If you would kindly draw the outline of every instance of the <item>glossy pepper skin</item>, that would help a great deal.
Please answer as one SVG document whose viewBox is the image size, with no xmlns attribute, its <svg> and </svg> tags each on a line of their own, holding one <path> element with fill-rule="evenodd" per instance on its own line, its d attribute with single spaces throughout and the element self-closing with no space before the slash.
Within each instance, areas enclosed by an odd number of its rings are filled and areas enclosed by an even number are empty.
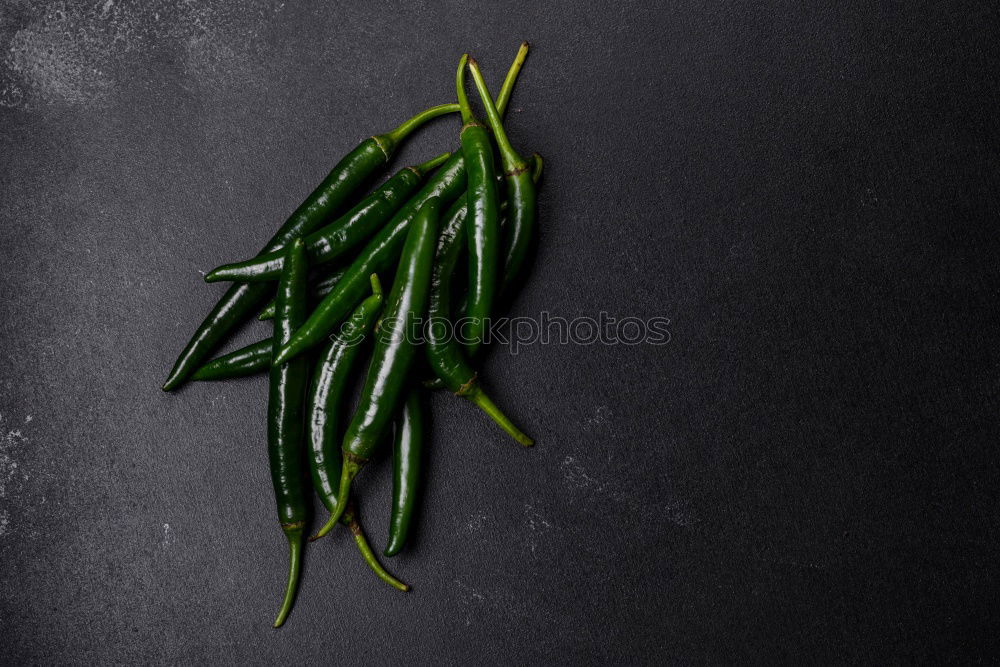
<svg viewBox="0 0 1000 667">
<path fill-rule="evenodd" d="M 373 453 L 395 415 L 410 381 L 409 375 L 417 350 L 416 341 L 410 329 L 426 312 L 438 225 L 440 200 L 433 196 L 420 208 L 406 237 L 392 289 L 386 303 L 386 309 L 377 334 L 367 376 L 356 408 L 343 439 L 343 466 L 339 488 L 337 509 L 341 511 L 348 497 L 351 482 Z M 333 525 L 340 517 L 335 512 L 327 523 Z"/>
<path fill-rule="evenodd" d="M 309 299 L 313 302 L 317 302 L 330 292 L 346 271 L 346 267 L 337 270 L 320 280 L 310 287 Z M 272 300 L 269 304 L 262 309 L 258 316 L 258 320 L 265 321 L 273 318 L 275 314 L 275 302 Z"/>
<path fill-rule="evenodd" d="M 274 624 L 277 628 L 284 623 L 294 601 L 301 564 L 301 554 L 307 510 L 306 492 L 303 483 L 304 442 L 303 419 L 306 384 L 308 370 L 307 361 L 303 359 L 280 365 L 272 365 L 269 376 L 268 419 L 268 455 L 279 520 L 289 542 L 290 562 L 288 583 L 284 600 Z M 302 239 L 294 239 L 288 247 L 284 269 L 277 291 L 277 315 L 274 322 L 273 352 L 278 350 L 304 318 L 306 309 L 307 261 Z"/>
<path fill-rule="evenodd" d="M 500 154 L 505 176 L 509 243 L 505 259 L 509 268 L 505 267 L 504 272 L 512 276 L 510 283 L 505 281 L 503 289 L 509 289 L 513 282 L 513 277 L 518 275 L 526 257 L 535 222 L 536 210 L 536 190 L 529 162 L 523 158 L 514 150 L 507 137 L 503 127 L 501 114 L 495 106 L 475 60 L 470 58 L 469 68 L 485 109 L 488 123 L 492 131 Z"/>
<path fill-rule="evenodd" d="M 305 237 L 304 241 L 310 265 L 315 266 L 334 260 L 366 241 L 377 230 L 417 191 L 425 175 L 445 161 L 451 154 L 446 153 L 422 164 L 403 168 L 348 212 L 333 222 Z M 228 280 L 242 282 L 264 282 L 276 280 L 280 275 L 284 256 L 282 252 L 276 251 L 241 262 L 224 265 L 213 270 L 205 276 L 206 283 Z"/>
<path fill-rule="evenodd" d="M 341 518 L 341 522 L 348 527 L 365 561 L 380 579 L 394 588 L 405 592 L 409 590 L 409 586 L 393 577 L 379 564 L 375 555 L 367 541 L 363 532 L 358 513 L 356 503 L 353 498 L 348 501 L 347 506 Z"/>
<path fill-rule="evenodd" d="M 273 340 L 265 339 L 218 357 L 210 361 L 197 370 L 190 378 L 194 381 L 213 381 L 248 376 L 266 371 L 270 366 L 273 353 Z"/>
<path fill-rule="evenodd" d="M 369 274 L 382 273 L 390 269 L 397 258 L 419 209 L 432 198 L 449 202 L 460 196 L 464 190 L 465 182 L 464 160 L 460 154 L 454 153 L 423 187 L 362 250 L 335 288 L 327 295 L 276 358 L 278 363 L 292 358 L 325 340 L 327 336 L 350 311 L 367 289 Z"/>
<path fill-rule="evenodd" d="M 354 362 L 365 338 L 370 333 L 382 309 L 384 299 L 378 278 L 374 273 L 371 277 L 373 293 L 357 307 L 341 331 L 319 355 L 307 399 L 306 436 L 309 452 L 309 468 L 314 490 L 330 513 L 336 509 L 338 485 L 341 473 L 341 462 L 338 414 L 342 408 L 343 392 Z M 398 590 L 407 591 L 409 587 L 388 573 L 379 563 L 364 534 L 354 500 L 350 499 L 340 521 L 352 531 L 357 546 L 364 560 L 378 577 Z M 310 540 L 322 537 L 320 532 Z"/>
<path fill-rule="evenodd" d="M 498 249 L 500 235 L 499 222 L 499 202 L 493 165 L 494 161 L 492 144 L 486 127 L 473 116 L 464 88 L 464 74 L 468 57 L 467 53 L 461 57 L 456 75 L 456 89 L 463 124 L 460 133 L 460 141 L 466 167 L 468 216 L 466 231 L 469 259 L 468 263 L 469 277 L 466 317 L 468 321 L 466 346 L 470 354 L 474 354 L 482 343 L 490 314 L 497 285 Z"/>
<path fill-rule="evenodd" d="M 314 489 L 331 515 L 335 511 L 342 467 L 340 421 L 339 416 L 344 407 L 343 394 L 364 339 L 370 334 L 383 308 L 384 296 L 374 273 L 372 279 L 373 293 L 357 307 L 336 336 L 320 351 L 309 393 L 306 421 L 306 430 L 310 456 L 309 465 Z M 322 537 L 325 533 L 321 530 L 315 537 Z"/>
<path fill-rule="evenodd" d="M 395 556 L 403 547 L 408 535 L 418 492 L 425 432 L 424 427 L 424 408 L 419 390 L 413 387 L 404 402 L 397 420 L 393 446 L 393 488 L 388 543 L 384 551 L 385 556 Z"/>
<path fill-rule="evenodd" d="M 342 208 L 350 196 L 386 165 L 398 145 L 416 129 L 432 119 L 441 115 L 458 111 L 457 105 L 449 104 L 429 108 L 409 119 L 391 132 L 366 139 L 343 158 L 279 229 L 260 252 L 267 253 L 280 249 L 292 240 L 310 233 L 320 227 L 333 213 Z M 238 326 L 253 315 L 273 293 L 272 286 L 239 284 L 230 287 L 203 321 L 180 354 L 163 386 L 164 391 L 176 390 L 206 360 L 223 340 Z"/>
<path fill-rule="evenodd" d="M 429 180 L 413 200 L 401 209 L 386 226 L 359 254 L 340 284 L 328 294 L 278 357 L 282 361 L 299 354 L 320 342 L 349 311 L 364 292 L 368 274 L 381 273 L 390 267 L 398 255 L 411 218 L 429 197 L 437 196 L 447 203 L 462 195 L 466 182 L 464 160 L 460 151 L 453 154 Z M 507 105 L 526 53 L 526 45 L 523 44 L 514 63 L 509 71 L 497 100 L 496 107 L 502 114 Z"/>
<path fill-rule="evenodd" d="M 428 325 L 426 329 L 426 354 L 428 363 L 435 374 L 449 390 L 478 406 L 519 443 L 529 446 L 534 442 L 516 427 L 483 392 L 477 381 L 477 375 L 466 360 L 463 348 L 457 341 L 450 326 L 451 280 L 463 246 L 463 231 L 469 222 L 465 207 L 456 202 L 448 212 L 437 243 L 428 304 Z"/>
</svg>

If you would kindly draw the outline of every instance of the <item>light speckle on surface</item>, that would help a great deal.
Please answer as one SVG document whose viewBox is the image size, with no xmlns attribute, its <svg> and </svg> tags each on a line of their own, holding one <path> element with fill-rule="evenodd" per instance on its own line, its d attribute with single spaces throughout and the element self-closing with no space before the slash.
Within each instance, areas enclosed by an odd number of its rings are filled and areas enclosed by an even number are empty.
<svg viewBox="0 0 1000 667">
<path fill-rule="evenodd" d="M 0 509 L 0 537 L 4 537 L 10 530 L 10 525 L 9 514 L 5 509 Z"/>
<path fill-rule="evenodd" d="M 178 51 L 193 84 L 215 86 L 244 85 L 253 80 L 260 28 L 280 7 L 263 0 L 241 3 L 205 2 L 176 4 L 165 0 L 123 5 L 108 0 L 98 6 L 81 3 L 51 3 L 12 36 L 7 44 L 0 43 L 4 55 L 0 61 L 0 107 L 31 109 L 46 105 L 103 106 L 109 104 L 116 90 L 127 86 L 136 73 L 129 71 L 141 56 L 161 51 L 173 57 Z M 161 14 L 169 16 L 169 20 L 160 22 Z"/>
<path fill-rule="evenodd" d="M 583 428 L 586 430 L 591 430 L 596 427 L 606 423 L 610 420 L 612 413 L 609 407 L 605 405 L 602 405 L 595 408 L 593 415 L 585 419 L 583 423 Z"/>
<path fill-rule="evenodd" d="M 486 514 L 479 513 L 471 515 L 466 526 L 471 533 L 482 529 L 489 518 Z"/>
<path fill-rule="evenodd" d="M 571 488 L 587 491 L 590 495 L 605 497 L 633 512 L 645 512 L 654 509 L 668 522 L 678 526 L 687 526 L 697 522 L 697 517 L 691 512 L 687 501 L 671 500 L 666 499 L 647 502 L 640 497 L 630 493 L 630 485 L 616 483 L 612 480 L 599 479 L 591 475 L 575 456 L 566 456 L 560 465 L 564 483 Z"/>
<path fill-rule="evenodd" d="M 162 526 L 163 535 L 160 544 L 162 548 L 166 549 L 173 543 L 175 539 L 173 531 L 168 523 L 164 523 Z"/>
<path fill-rule="evenodd" d="M 27 443 L 27 438 L 19 428 L 9 430 L 5 427 L 3 415 L 0 415 L 0 498 L 4 498 L 13 493 L 22 483 L 28 479 L 28 474 L 21 467 L 18 461 L 19 452 Z"/>
<path fill-rule="evenodd" d="M 533 557 L 537 557 L 537 551 L 538 545 L 537 536 L 542 533 L 552 530 L 553 524 L 540 513 L 535 508 L 532 504 L 526 504 L 524 508 L 525 520 L 527 526 L 530 534 L 527 544 L 529 551 Z"/>
</svg>

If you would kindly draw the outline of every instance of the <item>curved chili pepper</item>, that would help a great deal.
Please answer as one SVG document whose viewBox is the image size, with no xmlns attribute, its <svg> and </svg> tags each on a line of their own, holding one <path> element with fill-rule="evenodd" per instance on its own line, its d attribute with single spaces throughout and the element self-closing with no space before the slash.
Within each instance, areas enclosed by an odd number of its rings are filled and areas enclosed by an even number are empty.
<svg viewBox="0 0 1000 667">
<path fill-rule="evenodd" d="M 348 526 L 363 557 L 366 562 L 379 578 L 391 586 L 403 592 L 409 591 L 410 587 L 406 584 L 394 578 L 379 564 L 375 555 L 367 541 L 363 532 L 357 513 L 356 503 L 352 497 L 340 521 Z"/>
<path fill-rule="evenodd" d="M 268 410 L 268 454 L 279 519 L 289 544 L 290 564 L 286 592 L 274 626 L 282 626 L 290 611 L 296 594 L 301 563 L 302 544 L 307 513 L 306 495 L 303 483 L 301 466 L 303 454 L 303 412 L 308 369 L 306 360 L 302 359 L 281 365 L 273 365 L 270 370 Z M 277 290 L 277 316 L 274 321 L 273 351 L 278 350 L 305 317 L 305 292 L 307 277 L 307 261 L 302 239 L 295 239 L 288 245 L 285 266 Z"/>
<path fill-rule="evenodd" d="M 333 213 L 344 205 L 352 194 L 388 163 L 397 146 L 415 130 L 433 118 L 458 111 L 457 104 L 447 104 L 429 108 L 417 114 L 388 133 L 371 137 L 362 142 L 339 162 L 323 181 L 294 212 L 262 249 L 261 253 L 269 253 L 282 247 L 292 240 L 315 230 Z M 228 334 L 253 314 L 274 291 L 269 285 L 232 285 L 202 322 L 179 356 L 163 386 L 164 391 L 176 390 L 205 361 Z"/>
<path fill-rule="evenodd" d="M 328 521 L 328 526 L 338 520 L 349 494 L 351 482 L 373 453 L 394 416 L 409 379 L 408 374 L 416 353 L 416 343 L 409 329 L 426 311 L 438 221 L 440 200 L 432 196 L 419 210 L 407 235 L 394 282 L 375 343 L 369 368 L 359 401 L 343 439 L 343 465 L 338 494 L 337 508 Z"/>
<path fill-rule="evenodd" d="M 521 214 L 515 215 L 508 214 L 504 219 L 501 226 L 504 242 L 503 278 L 501 282 L 500 293 L 501 297 L 510 297 L 514 287 L 521 276 L 529 251 L 533 235 L 533 229 L 536 217 L 534 203 L 534 198 L 543 168 L 543 158 L 536 152 L 527 160 L 532 166 L 532 173 L 531 177 L 535 187 L 532 196 L 532 211 L 530 215 Z M 508 189 L 508 198 L 504 203 L 508 205 L 504 208 L 510 209 L 510 196 L 512 191 Z"/>
<path fill-rule="evenodd" d="M 463 294 L 456 309 L 447 314 L 448 308 L 444 309 L 445 314 L 438 317 L 451 318 L 438 321 L 442 325 L 452 326 L 455 320 L 464 317 L 466 307 L 464 294 Z M 445 217 L 446 223 L 442 226 L 443 230 L 450 228 L 451 224 L 462 224 L 452 221 L 453 216 L 460 215 L 464 221 L 468 209 L 463 200 L 458 200 Z M 538 153 L 534 153 L 529 159 L 533 166 L 532 177 L 536 184 L 540 180 L 543 169 L 543 159 Z M 422 381 L 424 388 L 435 390 L 447 388 L 444 381 L 438 376 Z M 507 201 L 502 201 L 501 206 L 501 213 L 505 214 L 507 207 Z M 507 223 L 507 218 L 503 217 L 501 221 L 501 229 L 503 230 Z M 433 284 L 432 282 L 432 300 L 434 299 Z M 508 276 L 505 272 L 504 280 L 508 280 Z M 446 234 L 442 230 L 442 237 Z M 461 249 L 460 243 L 458 253 Z"/>
<path fill-rule="evenodd" d="M 423 187 L 368 244 L 360 253 L 337 285 L 316 308 L 305 323 L 277 355 L 274 363 L 283 363 L 322 342 L 354 305 L 365 290 L 370 273 L 380 273 L 390 269 L 404 244 L 409 228 L 419 209 L 432 199 L 451 201 L 460 195 L 464 188 L 465 169 L 462 154 L 454 153 Z"/>
<path fill-rule="evenodd" d="M 493 133 L 500 155 L 506 181 L 506 198 L 508 205 L 508 224 L 510 243 L 506 258 L 509 272 L 505 266 L 504 272 L 511 274 L 511 282 L 505 281 L 500 289 L 509 289 L 514 277 L 519 273 L 526 256 L 535 221 L 536 209 L 536 191 L 529 163 L 516 152 L 510 143 L 503 127 L 501 115 L 497 109 L 483 79 L 476 61 L 470 58 L 469 68 L 483 104 L 488 123 Z"/>
<path fill-rule="evenodd" d="M 342 268 L 337 270 L 311 286 L 309 297 L 311 301 L 315 302 L 320 300 L 329 293 L 346 272 L 346 268 Z M 273 299 L 261 311 L 258 316 L 258 320 L 265 321 L 273 318 L 275 314 L 275 303 Z"/>
<path fill-rule="evenodd" d="M 413 387 L 409 393 L 400 411 L 400 415 L 397 420 L 393 448 L 393 489 L 388 543 L 383 553 L 386 557 L 396 555 L 404 546 L 414 510 L 419 483 L 424 436 L 424 420 L 423 407 L 419 390 Z"/>
<path fill-rule="evenodd" d="M 214 381 L 247 376 L 266 371 L 270 366 L 273 353 L 273 339 L 265 339 L 218 357 L 210 361 L 198 369 L 190 378 L 194 381 Z"/>
<path fill-rule="evenodd" d="M 371 275 L 372 293 L 354 311 L 341 330 L 320 352 L 309 395 L 306 423 L 307 439 L 310 450 L 309 465 L 314 487 L 324 505 L 331 514 L 335 512 L 342 464 L 338 418 L 342 405 L 343 393 L 363 339 L 369 334 L 382 310 L 384 298 L 376 273 Z M 322 537 L 326 531 L 320 530 L 313 539 Z"/>
<path fill-rule="evenodd" d="M 466 360 L 462 347 L 456 340 L 449 324 L 451 289 L 451 280 L 463 245 L 462 240 L 463 230 L 467 232 L 469 220 L 465 209 L 456 203 L 448 212 L 445 224 L 439 236 L 432 275 L 426 332 L 427 342 L 426 348 L 428 361 L 433 371 L 451 391 L 475 404 L 518 442 L 526 446 L 532 445 L 533 441 L 516 427 L 485 394 L 477 382 L 477 376 Z"/>
<path fill-rule="evenodd" d="M 463 124 L 459 135 L 467 173 L 467 187 L 468 217 L 466 230 L 469 258 L 468 264 L 469 278 L 467 304 L 468 338 L 466 346 L 470 354 L 474 354 L 482 342 L 490 314 L 496 288 L 499 233 L 499 203 L 493 165 L 494 161 L 492 145 L 486 127 L 474 117 L 464 89 L 464 73 L 469 56 L 465 53 L 460 60 L 456 75 L 456 91 Z"/>
<path fill-rule="evenodd" d="M 319 343 L 350 310 L 364 292 L 368 274 L 384 272 L 397 259 L 411 219 L 418 209 L 432 196 L 440 197 L 444 203 L 459 197 L 466 180 L 464 160 L 460 152 L 455 152 L 429 180 L 417 195 L 403 207 L 372 241 L 362 250 L 337 287 L 326 296 L 307 321 L 276 359 L 279 363 L 291 358 Z M 507 97 L 498 98 L 496 106 L 501 112 L 506 109 L 510 95 L 520 69 L 519 64 L 509 71 L 501 92 L 506 91 Z M 523 62 L 524 44 L 517 56 Z"/>
<path fill-rule="evenodd" d="M 449 158 L 451 153 L 444 153 L 422 164 L 403 168 L 353 208 L 338 219 L 304 238 L 310 265 L 316 266 L 336 259 L 366 240 L 390 218 L 417 190 L 424 176 Z M 205 275 L 205 282 L 216 282 L 226 280 L 242 282 L 263 282 L 276 280 L 280 275 L 284 255 L 279 250 L 244 261 L 223 265 Z"/>
</svg>

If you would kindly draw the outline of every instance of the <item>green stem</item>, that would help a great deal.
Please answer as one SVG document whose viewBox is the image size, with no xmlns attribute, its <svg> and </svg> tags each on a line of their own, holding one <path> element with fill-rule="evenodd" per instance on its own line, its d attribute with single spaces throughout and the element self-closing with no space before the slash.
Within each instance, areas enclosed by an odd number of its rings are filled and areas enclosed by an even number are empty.
<svg viewBox="0 0 1000 667">
<path fill-rule="evenodd" d="M 464 72 L 469 58 L 468 54 L 463 54 L 460 60 L 456 73 L 456 92 L 463 125 L 471 123 L 475 121 L 467 95 L 465 91 Z"/>
<path fill-rule="evenodd" d="M 476 62 L 474 58 L 469 58 L 468 64 L 486 112 L 488 123 L 494 135 L 505 171 L 526 170 L 528 166 L 527 162 L 514 150 L 508 139 L 503 127 L 501 115 L 494 103 Z"/>
<path fill-rule="evenodd" d="M 444 163 L 451 156 L 451 152 L 446 152 L 423 163 L 411 168 L 421 176 L 425 175 L 430 171 Z"/>
<path fill-rule="evenodd" d="M 370 276 L 370 282 L 372 289 L 372 294 L 376 296 L 381 296 L 383 293 L 381 283 L 377 273 L 372 273 Z"/>
<path fill-rule="evenodd" d="M 345 453 L 341 479 L 335 508 L 328 520 L 324 525 L 309 541 L 314 541 L 324 536 L 334 527 L 344 514 L 348 499 L 352 480 L 357 475 L 364 463 L 359 461 L 357 458 Z"/>
<path fill-rule="evenodd" d="M 502 116 L 506 109 L 519 73 L 528 53 L 529 45 L 526 41 L 521 44 L 516 57 L 507 74 L 500 92 L 495 101 L 496 108 Z"/>
<path fill-rule="evenodd" d="M 395 578 L 384 569 L 377 559 L 366 538 L 357 516 L 353 501 L 346 511 L 342 520 L 350 529 L 360 552 L 363 558 L 370 568 L 380 579 L 394 588 L 404 592 L 409 590 L 409 586 Z"/>
<path fill-rule="evenodd" d="M 469 392 L 461 395 L 473 403 L 487 414 L 490 418 L 519 443 L 524 446 L 532 446 L 534 443 L 532 439 L 517 428 L 511 421 L 489 398 L 478 385 L 474 385 Z"/>
<path fill-rule="evenodd" d="M 274 623 L 273 628 L 281 627 L 286 620 L 291 610 L 296 596 L 301 569 L 302 551 L 303 524 L 299 522 L 282 526 L 288 540 L 289 548 L 289 575 L 286 590 L 282 604 Z"/>
<path fill-rule="evenodd" d="M 398 143 L 407 137 L 415 130 L 427 122 L 433 119 L 446 114 L 458 112 L 460 107 L 454 103 L 434 106 L 424 110 L 409 119 L 405 121 L 396 128 L 385 135 L 394 143 Z"/>
</svg>

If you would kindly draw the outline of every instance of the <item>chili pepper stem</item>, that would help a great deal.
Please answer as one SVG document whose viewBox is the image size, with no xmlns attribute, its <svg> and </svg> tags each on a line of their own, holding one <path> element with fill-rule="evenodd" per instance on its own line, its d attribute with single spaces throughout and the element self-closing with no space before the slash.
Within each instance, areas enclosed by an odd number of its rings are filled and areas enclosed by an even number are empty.
<svg viewBox="0 0 1000 667">
<path fill-rule="evenodd" d="M 534 182 L 537 183 L 539 182 L 542 174 L 544 165 L 542 157 L 538 152 L 533 153 L 534 165 L 532 176 Z"/>
<path fill-rule="evenodd" d="M 492 401 L 482 390 L 479 386 L 473 386 L 469 392 L 464 394 L 459 394 L 474 404 L 486 413 L 491 419 L 520 444 L 524 446 L 533 446 L 534 442 L 531 438 L 518 429 L 513 423 Z"/>
<path fill-rule="evenodd" d="M 386 138 L 391 142 L 398 143 L 406 138 L 415 130 L 427 122 L 433 119 L 446 114 L 459 112 L 459 104 L 452 103 L 434 106 L 424 110 L 402 123 L 398 127 L 382 136 Z"/>
<path fill-rule="evenodd" d="M 351 509 L 344 517 L 363 558 L 373 572 L 383 581 L 394 588 L 403 592 L 409 591 L 411 587 L 397 579 L 387 572 L 378 561 L 365 536 L 362 528 L 355 514 Z"/>
<path fill-rule="evenodd" d="M 496 107 L 501 114 L 505 111 L 512 93 L 516 80 L 526 58 L 529 50 L 529 45 L 526 41 L 521 44 L 515 59 L 510 68 L 495 102 Z"/>
<path fill-rule="evenodd" d="M 363 466 L 363 463 L 345 455 L 338 494 L 337 503 L 334 511 L 324 525 L 309 541 L 314 541 L 326 535 L 337 523 L 341 518 L 344 513 L 349 495 L 351 482 Z"/>
<path fill-rule="evenodd" d="M 451 156 L 451 152 L 445 152 L 425 162 L 413 167 L 413 170 L 422 176 L 432 170 L 436 168 L 445 162 Z"/>
<path fill-rule="evenodd" d="M 514 170 L 523 171 L 528 169 L 529 165 L 513 148 L 503 128 L 501 115 L 494 103 L 479 69 L 477 61 L 470 57 L 468 61 L 468 66 L 473 78 L 476 87 L 479 91 L 490 128 L 493 132 L 495 141 L 505 170 L 509 172 Z"/>
<path fill-rule="evenodd" d="M 464 126 L 475 121 L 464 86 L 464 73 L 469 57 L 467 53 L 462 55 L 456 73 L 456 91 L 462 122 Z"/>
<path fill-rule="evenodd" d="M 291 610 L 296 596 L 301 569 L 302 553 L 302 540 L 304 527 L 302 523 L 295 523 L 282 526 L 289 543 L 289 576 L 283 601 L 276 618 L 273 627 L 277 628 L 282 626 L 286 620 Z"/>
</svg>

